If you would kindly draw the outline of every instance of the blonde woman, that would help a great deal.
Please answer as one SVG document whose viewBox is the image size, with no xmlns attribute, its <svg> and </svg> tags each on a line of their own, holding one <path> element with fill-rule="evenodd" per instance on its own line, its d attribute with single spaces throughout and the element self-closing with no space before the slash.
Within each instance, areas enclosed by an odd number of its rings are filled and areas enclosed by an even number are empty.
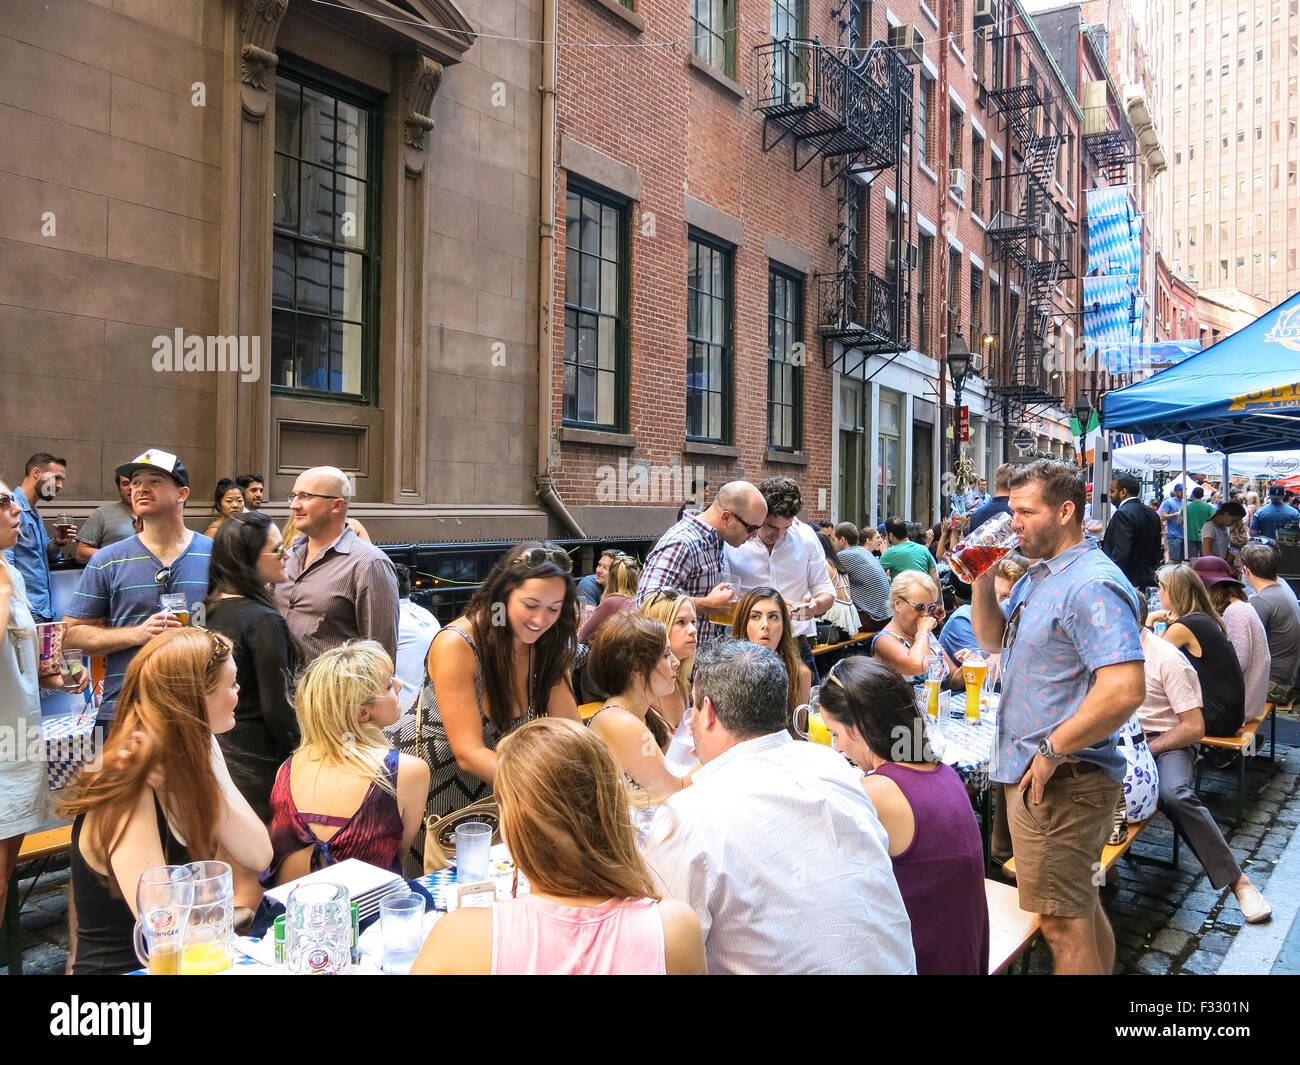
<svg viewBox="0 0 1300 1065">
<path fill-rule="evenodd" d="M 263 880 L 279 884 L 350 857 L 400 873 L 402 859 L 421 825 L 430 777 L 428 765 L 419 758 L 400 754 L 389 746 L 381 729 L 398 721 L 401 683 L 393 674 L 393 663 L 377 641 L 351 641 L 321 654 L 307 669 L 298 686 L 295 702 L 303 739 L 295 754 L 280 767 L 271 796 L 273 860 Z"/>
<path fill-rule="evenodd" d="M 924 681 L 930 657 L 937 655 L 942 658 L 949 686 L 955 690 L 963 685 L 961 668 L 943 648 L 935 634 L 936 627 L 944 615 L 938 584 L 930 575 L 914 570 L 903 570 L 892 581 L 890 593 L 894 613 L 892 619 L 873 639 L 873 654 L 879 660 L 915 682 Z"/>
<path fill-rule="evenodd" d="M 1162 566 L 1156 573 L 1162 610 L 1150 613 L 1147 624 L 1165 621 L 1169 625 L 1163 638 L 1178 647 L 1194 667 L 1201 685 L 1205 735 L 1213 737 L 1233 737 L 1243 724 L 1245 711 L 1245 682 L 1241 667 L 1222 618 L 1213 605 L 1202 579 L 1189 564 Z"/>
<path fill-rule="evenodd" d="M 692 597 L 670 586 L 652 593 L 639 610 L 643 616 L 664 624 L 668 631 L 669 645 L 679 664 L 674 693 L 664 696 L 659 703 L 664 719 L 674 731 L 679 726 L 691 701 L 691 679 L 698 642 L 697 615 Z"/>
<path fill-rule="evenodd" d="M 707 971 L 700 922 L 688 903 L 662 899 L 636 846 L 624 776 L 607 747 L 592 732 L 569 720 L 543 719 L 528 723 L 500 741 L 494 785 L 501 811 L 501 831 L 511 855 L 531 885 L 531 893 L 487 908 L 465 908 L 448 914 L 435 925 L 412 969 L 412 974 L 701 975 Z"/>
<path fill-rule="evenodd" d="M 595 610 L 579 631 L 578 640 L 579 644 L 591 644 L 601 626 L 610 618 L 621 611 L 635 609 L 636 591 L 640 575 L 640 567 L 636 560 L 626 555 L 618 555 L 608 564 L 608 573 L 602 598 Z"/>
</svg>

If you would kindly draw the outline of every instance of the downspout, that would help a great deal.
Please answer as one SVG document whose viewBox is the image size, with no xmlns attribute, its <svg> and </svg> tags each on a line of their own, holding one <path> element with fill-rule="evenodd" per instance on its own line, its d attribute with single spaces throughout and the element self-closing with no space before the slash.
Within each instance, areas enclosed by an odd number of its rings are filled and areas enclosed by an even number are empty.
<svg viewBox="0 0 1300 1065">
<path fill-rule="evenodd" d="M 556 491 L 550 472 L 551 417 L 553 397 L 553 374 L 552 305 L 555 282 L 555 199 L 557 190 L 555 147 L 556 140 L 558 21 L 558 0 L 543 0 L 543 75 L 541 88 L 541 152 L 539 245 L 537 471 L 535 478 L 536 496 L 549 513 L 575 537 L 585 539 L 585 533 L 567 509 Z"/>
</svg>

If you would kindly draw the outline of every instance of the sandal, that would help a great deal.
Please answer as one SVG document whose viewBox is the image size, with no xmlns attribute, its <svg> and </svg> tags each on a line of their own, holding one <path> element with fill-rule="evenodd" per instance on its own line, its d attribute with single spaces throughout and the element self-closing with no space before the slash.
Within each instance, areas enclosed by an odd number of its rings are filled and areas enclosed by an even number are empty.
<svg viewBox="0 0 1300 1065">
<path fill-rule="evenodd" d="M 1256 887 L 1250 885 L 1245 887 L 1236 895 L 1245 920 L 1249 924 L 1258 924 L 1268 921 L 1271 917 L 1271 906 Z"/>
</svg>

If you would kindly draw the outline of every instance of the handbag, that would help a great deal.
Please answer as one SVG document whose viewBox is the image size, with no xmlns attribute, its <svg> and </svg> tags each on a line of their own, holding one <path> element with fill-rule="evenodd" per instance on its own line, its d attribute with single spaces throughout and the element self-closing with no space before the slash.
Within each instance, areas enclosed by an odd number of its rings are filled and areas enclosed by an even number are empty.
<svg viewBox="0 0 1300 1065">
<path fill-rule="evenodd" d="M 492 830 L 491 844 L 501 843 L 499 806 L 495 798 L 484 798 L 447 815 L 425 814 L 423 836 L 418 832 L 404 863 L 404 875 L 417 877 L 446 868 L 455 854 L 455 830 L 458 824 L 474 821 L 490 824 Z M 425 713 L 424 706 L 430 680 L 427 674 L 411 715 L 407 715 L 386 730 L 400 752 L 421 758 L 432 769 L 427 737 L 424 733 Z M 403 726 L 409 724 L 414 716 L 414 730 L 408 736 Z"/>
</svg>

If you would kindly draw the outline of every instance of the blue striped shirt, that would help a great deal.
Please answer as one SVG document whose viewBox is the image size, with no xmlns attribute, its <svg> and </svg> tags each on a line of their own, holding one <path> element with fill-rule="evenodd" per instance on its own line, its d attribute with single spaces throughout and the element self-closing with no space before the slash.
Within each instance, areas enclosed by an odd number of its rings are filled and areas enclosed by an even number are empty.
<svg viewBox="0 0 1300 1065">
<path fill-rule="evenodd" d="M 138 535 L 100 549 L 86 565 L 66 613 L 68 622 L 104 620 L 107 628 L 120 628 L 138 625 L 161 609 L 160 596 L 165 592 L 184 593 L 192 609 L 206 595 L 212 539 L 195 532 L 185 552 L 171 566 L 171 582 L 157 582 L 156 575 L 167 567 L 144 546 Z M 102 722 L 114 717 L 114 706 L 128 667 L 140 647 L 133 646 L 107 655 L 103 702 L 99 716 Z"/>
</svg>

